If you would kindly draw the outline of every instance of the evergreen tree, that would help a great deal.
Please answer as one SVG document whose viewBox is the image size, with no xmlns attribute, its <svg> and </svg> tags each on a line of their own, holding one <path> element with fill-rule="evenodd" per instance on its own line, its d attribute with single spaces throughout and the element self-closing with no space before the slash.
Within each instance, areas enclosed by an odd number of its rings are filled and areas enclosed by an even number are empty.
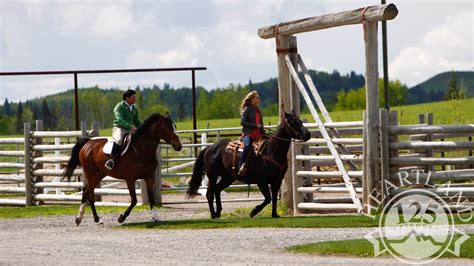
<svg viewBox="0 0 474 266">
<path fill-rule="evenodd" d="M 43 99 L 41 110 L 41 117 L 43 121 L 44 125 L 44 128 L 47 129 L 51 130 L 55 128 L 56 124 L 56 121 L 55 116 L 50 110 L 47 103 L 46 99 Z"/>
<path fill-rule="evenodd" d="M 7 116 L 11 116 L 13 114 L 11 108 L 10 103 L 9 103 L 7 98 L 6 97 L 4 102 L 3 109 L 3 114 Z"/>
<path fill-rule="evenodd" d="M 20 101 L 17 108 L 16 117 L 16 131 L 17 133 L 21 133 L 22 132 L 24 127 L 23 126 L 23 109 L 21 101 Z"/>
</svg>

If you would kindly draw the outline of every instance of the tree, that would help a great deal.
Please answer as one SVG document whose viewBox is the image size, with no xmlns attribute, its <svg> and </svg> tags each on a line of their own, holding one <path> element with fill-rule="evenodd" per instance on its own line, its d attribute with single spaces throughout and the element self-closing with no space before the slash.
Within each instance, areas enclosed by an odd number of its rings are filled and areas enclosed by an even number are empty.
<svg viewBox="0 0 474 266">
<path fill-rule="evenodd" d="M 44 128 L 47 129 L 51 130 L 55 128 L 56 124 L 56 120 L 55 116 L 50 110 L 47 103 L 46 99 L 43 99 L 41 110 L 41 117 L 43 121 L 44 125 Z"/>
<path fill-rule="evenodd" d="M 9 116 L 11 116 L 13 114 L 11 108 L 10 103 L 9 103 L 7 98 L 6 97 L 4 103 L 3 107 L 3 111 L 4 115 Z"/>
<path fill-rule="evenodd" d="M 454 71 L 452 71 L 452 75 L 450 80 L 448 82 L 448 89 L 446 94 L 444 98 L 447 100 L 452 100 L 459 99 L 460 97 L 460 91 L 458 87 L 458 81 L 456 77 L 456 75 Z"/>
<path fill-rule="evenodd" d="M 20 101 L 17 108 L 16 117 L 16 131 L 17 133 L 21 133 L 22 132 L 24 127 L 23 126 L 23 109 L 21 101 Z"/>
</svg>

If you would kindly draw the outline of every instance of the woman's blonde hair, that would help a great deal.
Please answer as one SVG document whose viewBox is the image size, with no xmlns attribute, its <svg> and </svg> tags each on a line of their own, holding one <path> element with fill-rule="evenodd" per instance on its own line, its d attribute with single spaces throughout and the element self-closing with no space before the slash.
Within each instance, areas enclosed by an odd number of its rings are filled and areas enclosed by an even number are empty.
<svg viewBox="0 0 474 266">
<path fill-rule="evenodd" d="M 257 96 L 258 96 L 258 92 L 256 91 L 250 91 L 241 102 L 240 107 L 240 111 L 243 112 L 244 108 L 247 106 L 251 105 L 251 101 Z"/>
</svg>

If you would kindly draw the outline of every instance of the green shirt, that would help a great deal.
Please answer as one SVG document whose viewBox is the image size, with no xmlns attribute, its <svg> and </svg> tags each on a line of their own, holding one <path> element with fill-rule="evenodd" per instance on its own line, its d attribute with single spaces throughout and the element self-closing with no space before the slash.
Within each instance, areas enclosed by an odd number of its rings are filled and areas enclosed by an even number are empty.
<svg viewBox="0 0 474 266">
<path fill-rule="evenodd" d="M 128 104 L 124 101 L 122 101 L 117 104 L 114 109 L 114 113 L 115 117 L 114 116 L 113 126 L 116 127 L 121 127 L 127 130 L 131 130 L 134 127 L 139 127 L 141 123 L 139 119 L 138 111 L 134 105 L 132 105 L 132 110 L 129 109 Z"/>
</svg>

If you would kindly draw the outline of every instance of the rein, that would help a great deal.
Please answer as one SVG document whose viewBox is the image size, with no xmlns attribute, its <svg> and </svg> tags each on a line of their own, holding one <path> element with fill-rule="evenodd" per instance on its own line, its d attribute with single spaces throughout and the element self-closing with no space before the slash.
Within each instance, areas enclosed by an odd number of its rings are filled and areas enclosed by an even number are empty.
<svg viewBox="0 0 474 266">
<path fill-rule="evenodd" d="M 286 171 L 288 165 L 287 161 L 285 164 L 281 164 L 279 163 L 275 160 L 270 157 L 266 156 L 267 155 L 262 155 L 263 159 L 268 161 L 278 167 L 280 171 L 280 175 Z"/>
<path fill-rule="evenodd" d="M 292 140 L 291 138 L 289 139 L 279 137 L 275 135 L 274 134 L 276 133 L 271 133 L 273 134 L 268 137 L 271 138 L 277 139 L 283 141 L 291 142 Z M 297 131 L 293 128 L 291 126 L 288 122 L 286 118 L 282 121 L 286 123 L 288 128 L 296 135 L 298 135 Z M 302 142 L 301 140 L 297 139 L 293 139 L 293 141 L 298 142 Z M 281 123 L 280 127 L 282 125 Z M 278 130 L 279 129 L 275 130 L 278 131 Z"/>
</svg>

